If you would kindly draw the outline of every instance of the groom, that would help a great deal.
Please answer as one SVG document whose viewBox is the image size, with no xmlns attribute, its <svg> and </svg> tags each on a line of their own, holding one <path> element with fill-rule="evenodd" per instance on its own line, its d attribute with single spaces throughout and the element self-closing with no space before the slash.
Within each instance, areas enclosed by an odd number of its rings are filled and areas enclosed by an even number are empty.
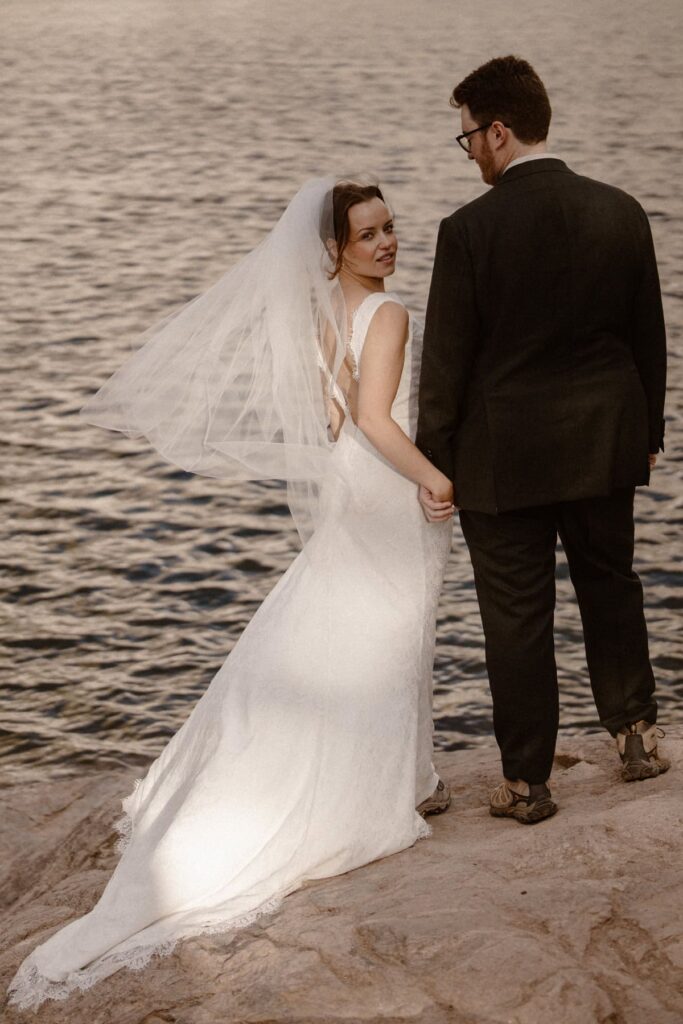
<svg viewBox="0 0 683 1024">
<path fill-rule="evenodd" d="M 426 319 L 417 445 L 454 482 L 455 502 L 472 561 L 484 631 L 496 737 L 501 751 L 504 779 L 491 796 L 490 813 L 531 824 L 557 811 L 548 787 L 558 727 L 558 692 L 553 640 L 555 545 L 559 533 L 581 613 L 590 680 L 601 723 L 616 738 L 624 780 L 651 779 L 669 766 L 657 753 L 656 706 L 640 582 L 632 567 L 634 488 L 647 483 L 663 441 L 666 347 L 658 276 L 649 223 L 640 205 L 625 192 L 574 173 L 545 146 L 552 111 L 543 84 L 528 62 L 510 56 L 494 59 L 472 72 L 454 90 L 450 103 L 461 111 L 462 131 L 457 140 L 492 189 L 446 218 L 440 226 Z M 423 488 L 419 496 L 428 519 L 439 518 L 443 504 Z"/>
</svg>

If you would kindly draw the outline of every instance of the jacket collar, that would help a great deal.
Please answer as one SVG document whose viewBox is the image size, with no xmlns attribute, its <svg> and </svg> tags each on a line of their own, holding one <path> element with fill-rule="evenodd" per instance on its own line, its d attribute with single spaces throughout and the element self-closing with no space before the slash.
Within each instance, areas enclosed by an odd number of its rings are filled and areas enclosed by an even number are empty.
<svg viewBox="0 0 683 1024">
<path fill-rule="evenodd" d="M 496 184 L 496 187 L 525 176 L 543 172 L 556 171 L 572 173 L 563 160 L 557 158 L 549 157 L 521 163 L 509 168 L 502 176 Z"/>
</svg>

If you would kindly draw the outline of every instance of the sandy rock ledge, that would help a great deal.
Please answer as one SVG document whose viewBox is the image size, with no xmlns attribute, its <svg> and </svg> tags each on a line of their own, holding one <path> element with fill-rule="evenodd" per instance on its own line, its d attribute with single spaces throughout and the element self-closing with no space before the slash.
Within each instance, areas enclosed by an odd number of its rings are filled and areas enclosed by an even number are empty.
<svg viewBox="0 0 683 1024">
<path fill-rule="evenodd" d="M 433 1024 L 681 1024 L 683 1017 L 683 802 L 681 791 L 683 728 L 670 730 L 660 749 L 672 759 L 672 769 L 658 780 L 621 784 L 610 738 L 596 735 L 560 741 L 552 791 L 561 808 L 556 817 L 530 828 L 487 815 L 487 790 L 498 781 L 498 756 L 494 747 L 437 756 L 437 767 L 455 791 L 450 812 L 432 819 L 434 836 L 405 851 L 334 879 L 318 881 L 289 896 L 278 913 L 230 940 L 221 936 L 187 941 L 140 972 L 121 971 L 84 993 L 23 1013 L 4 1005 L 2 1023 L 73 1024 L 362 1024 L 415 1022 Z M 15 786 L 1 791 L 3 810 L 0 826 L 0 1007 L 10 979 L 22 958 L 57 927 L 92 907 L 118 858 L 111 826 L 137 772 L 92 773 L 78 778 Z"/>
</svg>

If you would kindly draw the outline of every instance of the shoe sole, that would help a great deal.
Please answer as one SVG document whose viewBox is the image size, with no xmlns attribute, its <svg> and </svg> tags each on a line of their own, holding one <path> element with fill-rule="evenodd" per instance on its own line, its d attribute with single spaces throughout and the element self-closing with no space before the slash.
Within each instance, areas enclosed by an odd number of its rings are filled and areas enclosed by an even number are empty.
<svg viewBox="0 0 683 1024">
<path fill-rule="evenodd" d="M 534 824 L 553 816 L 557 812 L 558 808 L 554 802 L 549 800 L 536 802 L 531 808 L 526 809 L 516 808 L 495 808 L 491 806 L 489 808 L 490 815 L 494 817 L 507 818 L 511 818 L 523 824 Z"/>
<path fill-rule="evenodd" d="M 666 762 L 659 761 L 655 762 L 642 761 L 640 762 L 630 762 L 623 767 L 621 773 L 624 782 L 641 781 L 648 779 L 655 778 L 664 773 L 669 769 L 670 765 Z"/>
</svg>

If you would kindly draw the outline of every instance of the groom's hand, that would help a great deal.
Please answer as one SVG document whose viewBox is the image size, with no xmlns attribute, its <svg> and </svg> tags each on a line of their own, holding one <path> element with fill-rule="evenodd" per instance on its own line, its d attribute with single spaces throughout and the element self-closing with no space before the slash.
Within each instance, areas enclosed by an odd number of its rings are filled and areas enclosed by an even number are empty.
<svg viewBox="0 0 683 1024">
<path fill-rule="evenodd" d="M 649 467 L 651 471 L 655 467 L 657 460 L 657 455 L 652 453 L 648 454 Z"/>
<path fill-rule="evenodd" d="M 418 494 L 419 499 L 424 515 L 428 522 L 441 522 L 450 519 L 453 515 L 456 508 L 451 497 L 450 499 L 444 494 L 436 494 L 424 486 L 420 486 Z"/>
</svg>

